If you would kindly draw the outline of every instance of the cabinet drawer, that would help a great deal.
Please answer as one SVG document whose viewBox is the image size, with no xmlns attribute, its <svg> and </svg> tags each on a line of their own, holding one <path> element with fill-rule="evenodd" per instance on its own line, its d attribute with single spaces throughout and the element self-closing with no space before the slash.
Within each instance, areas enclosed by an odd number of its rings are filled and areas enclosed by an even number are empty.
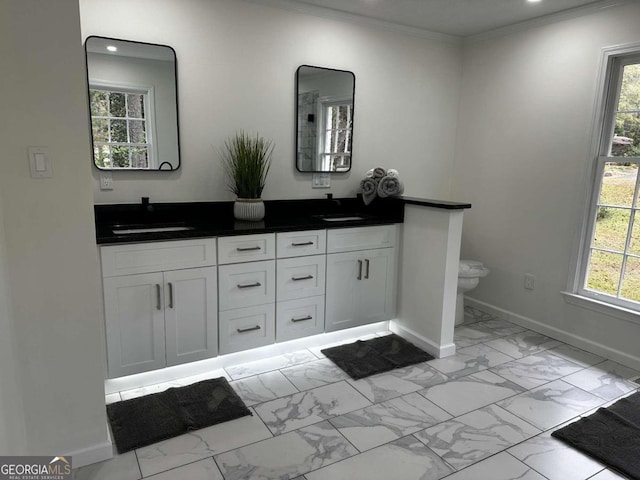
<svg viewBox="0 0 640 480">
<path fill-rule="evenodd" d="M 218 240 L 218 264 L 226 264 L 255 261 L 275 259 L 275 234 L 271 233 L 269 234 L 262 234 L 241 236 L 221 237 Z"/>
<path fill-rule="evenodd" d="M 205 238 L 204 239 L 149 243 L 106 246 L 100 248 L 103 277 L 181 269 L 216 265 L 216 238 Z"/>
<path fill-rule="evenodd" d="M 278 302 L 276 308 L 276 341 L 280 342 L 322 333 L 324 332 L 325 317 L 324 308 L 325 297 L 325 295 L 293 300 L 282 302 Z"/>
<path fill-rule="evenodd" d="M 307 231 L 278 233 L 276 237 L 277 251 L 277 258 L 283 258 L 322 254 L 326 253 L 326 230 L 316 230 L 312 231 Z"/>
<path fill-rule="evenodd" d="M 229 265 L 223 265 L 219 267 L 219 310 L 223 311 L 243 307 L 254 306 L 275 302 L 275 260 L 264 261 Z"/>
<path fill-rule="evenodd" d="M 396 225 L 384 225 L 380 226 L 351 228 L 329 230 L 327 234 L 327 253 L 335 253 L 377 248 L 394 247 L 396 240 Z"/>
<path fill-rule="evenodd" d="M 271 344 L 275 342 L 275 303 L 253 307 L 236 309 L 220 313 L 219 320 L 219 331 L 220 353 L 225 354 Z"/>
<path fill-rule="evenodd" d="M 277 260 L 277 301 L 290 300 L 312 296 L 323 295 L 325 288 L 325 278 L 326 256 L 322 255 L 318 256 L 313 256 L 283 259 Z"/>
</svg>

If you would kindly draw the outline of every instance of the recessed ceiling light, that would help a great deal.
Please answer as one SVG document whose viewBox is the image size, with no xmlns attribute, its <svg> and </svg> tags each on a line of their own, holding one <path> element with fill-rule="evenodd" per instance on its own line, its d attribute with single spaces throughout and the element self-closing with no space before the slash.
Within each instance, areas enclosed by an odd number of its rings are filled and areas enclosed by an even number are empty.
<svg viewBox="0 0 640 480">
<path fill-rule="evenodd" d="M 530 3 L 536 3 L 542 1 L 540 0 L 526 0 Z"/>
<path fill-rule="evenodd" d="M 107 50 L 111 52 L 115 52 L 117 51 L 117 47 L 113 46 L 114 45 L 110 45 L 106 47 Z"/>
</svg>

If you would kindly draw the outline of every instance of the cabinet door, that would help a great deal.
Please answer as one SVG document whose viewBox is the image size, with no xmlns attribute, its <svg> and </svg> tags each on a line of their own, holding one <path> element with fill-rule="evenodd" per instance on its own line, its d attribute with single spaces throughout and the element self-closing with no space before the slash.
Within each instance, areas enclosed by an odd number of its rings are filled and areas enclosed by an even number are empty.
<svg viewBox="0 0 640 480">
<path fill-rule="evenodd" d="M 360 301 L 359 282 L 358 277 L 362 275 L 361 270 L 364 263 L 360 251 L 327 255 L 326 292 L 325 331 L 332 331 L 359 325 L 359 307 Z"/>
<path fill-rule="evenodd" d="M 395 256 L 393 248 L 376 249 L 327 255 L 326 296 L 326 304 L 325 327 L 326 331 L 331 331 L 387 320 L 393 317 L 395 310 L 394 294 L 395 290 Z"/>
<path fill-rule="evenodd" d="M 163 296 L 162 291 L 163 277 L 162 273 L 150 273 L 107 278 L 104 279 L 104 291 L 106 330 L 108 351 L 108 374 L 110 378 L 133 374 L 165 367 L 165 342 Z"/>
<path fill-rule="evenodd" d="M 167 366 L 205 359 L 217 355 L 217 273 L 215 267 L 207 267 L 174 271 L 164 273 L 166 353 Z"/>
<path fill-rule="evenodd" d="M 360 302 L 358 310 L 359 324 L 367 324 L 390 319 L 394 316 L 395 310 L 394 292 L 395 272 L 395 257 L 393 248 L 379 249 L 359 252 L 364 262 L 362 279 L 358 284 L 359 293 L 358 297 Z"/>
</svg>

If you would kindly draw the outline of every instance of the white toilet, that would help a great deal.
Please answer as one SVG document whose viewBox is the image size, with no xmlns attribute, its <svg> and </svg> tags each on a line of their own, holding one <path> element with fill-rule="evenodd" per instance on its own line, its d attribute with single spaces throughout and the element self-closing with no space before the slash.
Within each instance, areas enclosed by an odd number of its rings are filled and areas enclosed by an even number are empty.
<svg viewBox="0 0 640 480">
<path fill-rule="evenodd" d="M 491 272 L 481 262 L 469 260 L 459 260 L 459 269 L 456 305 L 455 324 L 458 325 L 464 322 L 464 294 L 473 289 L 478 285 L 480 278 L 487 276 Z"/>
</svg>

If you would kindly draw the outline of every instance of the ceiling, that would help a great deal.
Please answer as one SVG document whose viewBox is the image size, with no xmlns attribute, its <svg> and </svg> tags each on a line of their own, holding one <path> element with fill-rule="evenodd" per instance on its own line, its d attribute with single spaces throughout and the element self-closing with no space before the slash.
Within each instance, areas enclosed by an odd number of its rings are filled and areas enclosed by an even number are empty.
<svg viewBox="0 0 640 480">
<path fill-rule="evenodd" d="M 267 0 L 262 2 L 317 14 L 324 14 L 336 17 L 341 15 L 351 17 L 356 16 L 374 21 L 382 21 L 426 31 L 460 37 L 471 36 L 537 18 L 587 6 L 597 6 L 604 3 L 610 4 L 616 2 L 597 0 L 542 0 L 535 3 L 524 0 Z"/>
</svg>

